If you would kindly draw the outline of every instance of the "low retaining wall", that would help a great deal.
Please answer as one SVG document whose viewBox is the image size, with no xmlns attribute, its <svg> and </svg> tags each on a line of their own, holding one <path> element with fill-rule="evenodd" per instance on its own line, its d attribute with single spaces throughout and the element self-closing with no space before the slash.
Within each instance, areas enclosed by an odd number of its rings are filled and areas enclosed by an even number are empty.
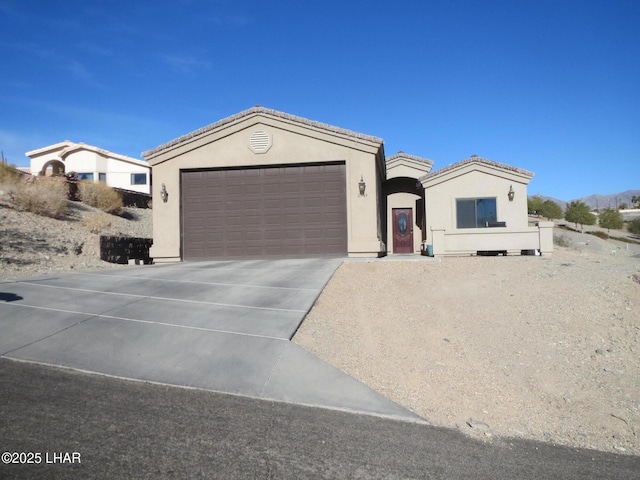
<svg viewBox="0 0 640 480">
<path fill-rule="evenodd" d="M 523 252 L 537 251 L 543 255 L 551 255 L 553 251 L 553 222 L 538 222 L 535 227 L 516 230 L 511 230 L 499 228 L 487 228 L 471 230 L 447 232 L 444 228 L 432 228 L 433 254 L 437 256 L 445 256 L 474 255 L 480 252 L 505 252 L 505 254 L 524 254 Z"/>
<path fill-rule="evenodd" d="M 151 264 L 152 260 L 149 253 L 150 248 L 153 243 L 153 239 L 147 238 L 107 236 L 100 236 L 100 259 L 112 263 L 127 264 L 132 261 L 138 264 Z"/>
</svg>

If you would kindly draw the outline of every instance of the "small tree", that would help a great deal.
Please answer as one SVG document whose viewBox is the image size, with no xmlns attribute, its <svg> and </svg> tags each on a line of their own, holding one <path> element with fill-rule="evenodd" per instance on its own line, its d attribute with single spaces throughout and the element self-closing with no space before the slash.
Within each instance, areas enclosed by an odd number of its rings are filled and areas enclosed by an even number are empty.
<svg viewBox="0 0 640 480">
<path fill-rule="evenodd" d="M 612 208 L 608 208 L 601 211 L 599 215 L 599 223 L 602 228 L 606 228 L 609 234 L 610 229 L 621 229 L 624 223 L 623 218 L 619 211 Z"/>
<path fill-rule="evenodd" d="M 633 208 L 640 208 L 640 196 L 632 196 L 631 202 Z"/>
<path fill-rule="evenodd" d="M 532 216 L 534 214 L 539 215 L 543 205 L 543 200 L 540 196 L 536 195 L 537 196 L 529 197 L 527 200 L 528 213 Z"/>
<path fill-rule="evenodd" d="M 640 218 L 636 218 L 628 223 L 628 231 L 633 234 L 640 235 Z"/>
<path fill-rule="evenodd" d="M 623 202 L 621 202 L 618 206 L 618 210 L 624 210 L 628 209 L 628 207 L 627 203 Z"/>
<path fill-rule="evenodd" d="M 559 219 L 563 218 L 564 214 L 562 208 L 555 202 L 551 200 L 545 200 L 538 212 L 552 222 L 553 219 Z"/>
<path fill-rule="evenodd" d="M 591 212 L 589 207 L 584 202 L 578 201 L 572 201 L 567 206 L 565 213 L 565 219 L 570 222 L 574 223 L 581 226 L 581 232 L 583 229 L 584 225 L 594 225 L 596 221 L 596 216 Z"/>
</svg>

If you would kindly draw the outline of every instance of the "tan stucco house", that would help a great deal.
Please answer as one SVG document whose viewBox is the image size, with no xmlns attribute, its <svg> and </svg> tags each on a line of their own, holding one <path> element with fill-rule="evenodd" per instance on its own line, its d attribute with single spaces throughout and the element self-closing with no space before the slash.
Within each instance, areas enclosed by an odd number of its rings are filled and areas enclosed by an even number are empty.
<svg viewBox="0 0 640 480">
<path fill-rule="evenodd" d="M 433 161 L 401 152 L 386 158 L 382 139 L 257 106 L 214 123 L 143 153 L 154 173 L 153 208 L 154 242 L 151 252 L 155 262 L 211 258 L 330 255 L 358 257 L 375 257 L 391 254 L 418 254 L 424 251 L 438 255 L 492 253 L 551 252 L 551 229 L 544 226 L 528 227 L 526 189 L 532 173 L 475 156 L 440 170 L 432 171 Z"/>
<path fill-rule="evenodd" d="M 147 194 L 151 193 L 151 173 L 149 164 L 145 161 L 108 151 L 94 146 L 81 143 L 77 143 L 66 140 L 62 142 L 26 152 L 26 156 L 30 158 L 30 170 L 33 175 L 61 175 L 72 172 L 76 172 L 80 180 L 106 183 L 108 186 Z"/>
</svg>

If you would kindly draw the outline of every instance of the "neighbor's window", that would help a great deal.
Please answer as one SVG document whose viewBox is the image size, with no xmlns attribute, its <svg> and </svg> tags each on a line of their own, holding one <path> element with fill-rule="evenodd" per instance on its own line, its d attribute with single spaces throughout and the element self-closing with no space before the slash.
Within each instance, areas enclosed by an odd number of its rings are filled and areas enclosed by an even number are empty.
<svg viewBox="0 0 640 480">
<path fill-rule="evenodd" d="M 91 173 L 85 172 L 81 172 L 77 174 L 78 178 L 78 180 L 84 180 L 93 181 L 94 179 L 94 175 L 91 171 Z"/>
<path fill-rule="evenodd" d="M 488 222 L 497 222 L 496 203 L 496 198 L 477 198 L 475 199 L 460 199 L 456 200 L 457 218 L 457 228 L 482 228 L 488 226 Z"/>
<path fill-rule="evenodd" d="M 106 183 L 106 173 L 99 173 L 99 182 Z"/>
<path fill-rule="evenodd" d="M 134 185 L 146 185 L 147 181 L 147 174 L 145 173 L 135 173 L 131 174 L 131 184 Z"/>
</svg>

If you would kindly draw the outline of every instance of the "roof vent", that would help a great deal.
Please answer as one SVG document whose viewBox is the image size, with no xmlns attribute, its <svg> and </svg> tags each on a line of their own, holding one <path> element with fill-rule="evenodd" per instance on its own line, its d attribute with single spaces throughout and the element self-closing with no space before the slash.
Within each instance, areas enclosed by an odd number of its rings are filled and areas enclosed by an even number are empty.
<svg viewBox="0 0 640 480">
<path fill-rule="evenodd" d="M 267 133 L 263 131 L 256 131 L 251 135 L 250 139 L 249 146 L 254 153 L 266 153 L 270 148 L 272 144 L 271 140 L 271 136 Z"/>
<path fill-rule="evenodd" d="M 478 158 L 478 155 L 477 154 L 473 154 L 472 156 L 471 154 L 471 158 Z"/>
</svg>

